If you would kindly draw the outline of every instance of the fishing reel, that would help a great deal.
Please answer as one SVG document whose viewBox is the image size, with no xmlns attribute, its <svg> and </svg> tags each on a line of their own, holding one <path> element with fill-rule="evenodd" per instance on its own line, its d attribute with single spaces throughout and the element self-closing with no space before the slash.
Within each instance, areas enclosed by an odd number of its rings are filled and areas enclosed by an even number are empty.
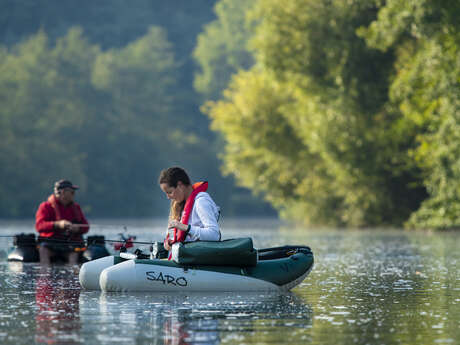
<svg viewBox="0 0 460 345">
<path fill-rule="evenodd" d="M 126 252 L 128 248 L 132 248 L 134 245 L 134 240 L 136 240 L 136 236 L 122 233 L 119 233 L 120 238 L 120 242 L 117 242 L 113 243 L 114 250 L 119 251 L 120 251 L 120 253 Z"/>
</svg>

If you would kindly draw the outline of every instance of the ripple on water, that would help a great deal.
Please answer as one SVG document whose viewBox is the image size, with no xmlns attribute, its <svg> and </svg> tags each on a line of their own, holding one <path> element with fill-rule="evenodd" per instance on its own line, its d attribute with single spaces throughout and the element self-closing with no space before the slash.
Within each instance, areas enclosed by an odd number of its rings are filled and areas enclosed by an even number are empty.
<svg viewBox="0 0 460 345">
<path fill-rule="evenodd" d="M 126 343 L 147 344 L 179 343 L 198 344 L 297 344 L 301 343 L 320 344 L 451 344 L 460 338 L 458 284 L 460 274 L 456 264 L 460 258 L 458 235 L 429 235 L 398 232 L 326 232 L 301 233 L 297 238 L 290 232 L 264 230 L 262 234 L 254 236 L 254 243 L 259 247 L 299 242 L 309 244 L 315 253 L 315 266 L 311 274 L 294 292 L 286 294 L 154 294 L 107 294 L 80 290 L 77 274 L 70 268 L 62 266 L 44 270 L 37 265 L 18 265 L 0 264 L 0 344 L 29 343 L 69 343 L 102 344 Z"/>
</svg>

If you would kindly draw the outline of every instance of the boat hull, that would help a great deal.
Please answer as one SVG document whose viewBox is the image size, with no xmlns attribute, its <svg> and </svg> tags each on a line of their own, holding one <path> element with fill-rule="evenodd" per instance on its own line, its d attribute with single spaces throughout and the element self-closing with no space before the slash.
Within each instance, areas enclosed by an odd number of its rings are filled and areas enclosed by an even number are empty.
<svg viewBox="0 0 460 345">
<path fill-rule="evenodd" d="M 39 262 L 39 254 L 37 248 L 34 246 L 17 246 L 12 249 L 8 254 L 7 259 L 9 261 L 14 261 L 27 263 L 34 262 Z"/>
<path fill-rule="evenodd" d="M 89 290 L 100 290 L 99 279 L 101 274 L 103 270 L 107 268 L 116 265 L 124 260 L 118 256 L 107 256 L 95 260 L 84 263 L 81 267 L 79 273 L 79 280 L 80 284 L 84 289 Z"/>
<path fill-rule="evenodd" d="M 250 277 L 212 271 L 208 271 L 197 269 L 189 269 L 178 267 L 171 267 L 152 264 L 137 263 L 136 260 L 130 260 L 106 269 L 101 273 L 99 282 L 100 286 L 103 291 L 156 291 L 160 292 L 169 291 L 235 291 L 233 290 L 244 291 L 278 290 L 278 287 L 272 283 Z"/>
</svg>

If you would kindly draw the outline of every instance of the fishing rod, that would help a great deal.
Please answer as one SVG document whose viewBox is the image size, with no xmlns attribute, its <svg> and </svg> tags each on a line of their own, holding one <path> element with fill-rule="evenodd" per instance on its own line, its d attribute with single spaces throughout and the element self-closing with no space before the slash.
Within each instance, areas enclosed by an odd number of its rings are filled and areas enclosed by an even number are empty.
<svg viewBox="0 0 460 345">
<path fill-rule="evenodd" d="M 104 241 L 113 243 L 128 242 L 136 244 L 147 244 L 145 245 L 149 244 L 149 245 L 158 241 L 144 242 L 140 241 L 120 240 L 107 240 L 105 239 Z"/>
<path fill-rule="evenodd" d="M 57 243 L 66 244 L 80 244 L 83 242 L 88 242 L 96 241 L 97 243 L 97 235 L 93 236 L 88 236 L 91 238 L 85 238 L 80 241 L 72 241 L 64 239 L 42 238 L 39 239 L 42 241 L 53 242 Z M 119 243 L 128 242 L 136 244 L 142 244 L 149 245 L 158 241 L 152 241 L 148 242 L 131 240 L 128 238 L 126 239 L 111 240 L 109 239 L 101 239 L 100 242 Z M 17 236 L 18 235 L 0 235 L 0 238 L 13 238 Z"/>
<path fill-rule="evenodd" d="M 124 225 L 105 224 L 96 224 L 90 223 L 92 224 L 72 224 L 72 226 L 80 228 L 90 227 L 93 228 L 119 228 L 125 231 L 128 231 L 128 226 Z M 0 237 L 7 237 L 10 235 L 0 235 Z"/>
<path fill-rule="evenodd" d="M 128 226 L 124 225 L 98 224 L 94 224 L 71 224 L 71 226 L 79 228 L 84 228 L 88 227 L 97 228 L 122 228 L 126 233 L 128 230 Z M 151 244 L 152 242 L 133 241 L 137 237 L 127 234 L 126 235 L 131 237 L 125 237 L 123 233 L 119 233 L 121 239 L 116 240 L 104 239 L 104 241 L 114 243 L 124 242 L 128 241 L 132 243 L 141 244 Z M 65 240 L 65 239 L 40 238 L 40 240 L 52 241 L 63 242 L 67 243 L 74 244 L 75 242 Z M 18 235 L 0 235 L 0 238 L 13 238 Z M 96 237 L 99 235 L 91 235 L 87 237 Z M 80 243 L 83 241 L 87 241 L 87 239 L 81 239 L 83 240 L 76 243 Z"/>
</svg>

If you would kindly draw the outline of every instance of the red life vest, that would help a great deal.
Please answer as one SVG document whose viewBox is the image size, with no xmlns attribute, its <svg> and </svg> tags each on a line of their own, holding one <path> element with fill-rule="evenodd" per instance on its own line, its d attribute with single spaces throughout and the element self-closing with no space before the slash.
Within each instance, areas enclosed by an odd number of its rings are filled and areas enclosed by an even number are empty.
<svg viewBox="0 0 460 345">
<path fill-rule="evenodd" d="M 193 185 L 193 190 L 189 197 L 187 198 L 181 218 L 180 222 L 183 224 L 189 224 L 189 219 L 192 213 L 193 207 L 197 194 L 201 192 L 205 192 L 208 188 L 208 182 L 207 181 L 203 182 L 198 182 Z M 186 232 L 175 228 L 173 230 L 173 238 L 171 239 L 168 232 L 165 241 L 170 245 L 174 244 L 172 243 L 183 242 L 186 236 Z"/>
<path fill-rule="evenodd" d="M 59 208 L 58 201 L 55 195 L 54 194 L 49 196 L 48 201 L 54 210 L 56 218 L 56 222 L 63 219 Z M 73 218 L 72 220 L 66 219 L 73 222 L 80 223 L 82 220 L 80 212 L 79 212 L 75 203 L 70 204 L 72 205 L 68 205 L 72 208 Z"/>
</svg>

